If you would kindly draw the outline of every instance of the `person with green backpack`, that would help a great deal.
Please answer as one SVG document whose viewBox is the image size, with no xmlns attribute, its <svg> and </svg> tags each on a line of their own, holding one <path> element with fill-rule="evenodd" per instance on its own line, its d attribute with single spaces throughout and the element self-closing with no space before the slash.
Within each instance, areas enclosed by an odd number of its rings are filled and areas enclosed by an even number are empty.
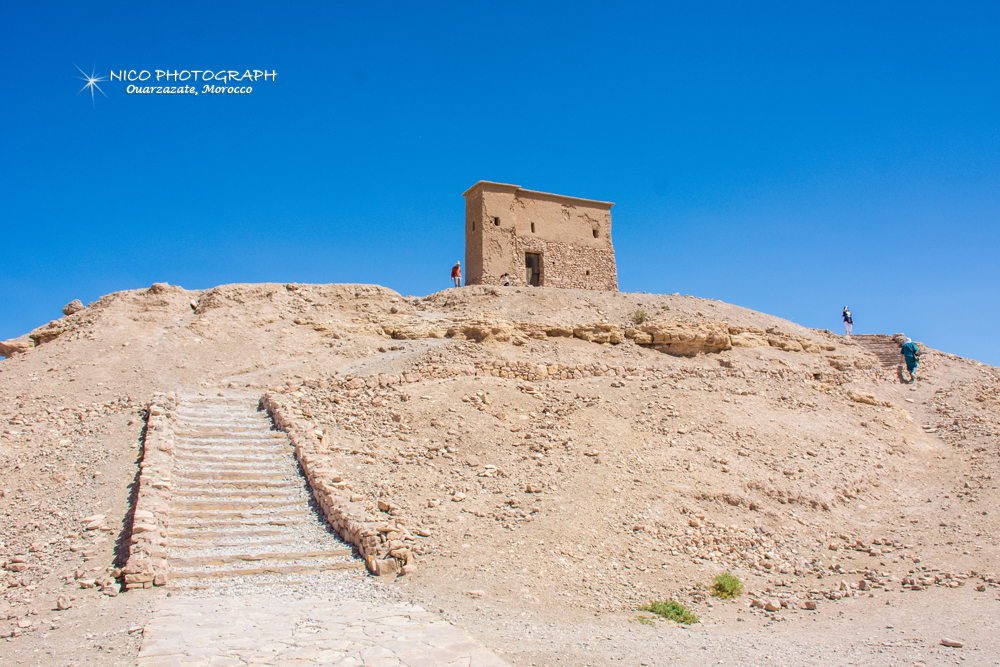
<svg viewBox="0 0 1000 667">
<path fill-rule="evenodd" d="M 917 346 L 911 339 L 907 337 L 904 344 L 901 347 L 901 353 L 904 359 L 908 373 L 909 373 L 911 382 L 915 380 L 914 372 L 918 364 L 920 352 Z"/>
</svg>

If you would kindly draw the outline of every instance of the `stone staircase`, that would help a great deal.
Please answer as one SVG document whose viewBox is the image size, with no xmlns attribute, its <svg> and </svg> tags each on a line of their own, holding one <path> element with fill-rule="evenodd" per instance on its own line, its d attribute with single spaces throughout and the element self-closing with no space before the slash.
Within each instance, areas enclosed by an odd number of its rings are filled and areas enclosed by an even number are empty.
<svg viewBox="0 0 1000 667">
<path fill-rule="evenodd" d="M 286 433 L 272 431 L 270 418 L 256 410 L 256 398 L 183 397 L 172 410 L 172 448 L 157 449 L 167 441 L 146 438 L 151 451 L 173 453 L 169 477 L 149 474 L 151 487 L 169 485 L 169 513 L 158 525 L 165 525 L 169 583 L 175 591 L 157 598 L 144 628 L 137 667 L 190 667 L 194 665 L 355 665 L 511 667 L 460 629 L 418 606 L 401 602 L 395 593 L 374 583 L 365 571 L 363 561 L 320 519 Z M 151 415 L 162 420 L 163 407 L 151 406 Z M 155 519 L 153 510 L 142 510 Z"/>
<path fill-rule="evenodd" d="M 169 529 L 167 536 L 167 555 L 172 585 L 181 587 L 196 585 L 207 580 L 268 575 L 313 574 L 326 571 L 363 568 L 363 562 L 352 555 L 352 549 L 329 530 L 311 504 L 311 494 L 297 466 L 290 441 L 285 433 L 272 431 L 269 417 L 256 410 L 256 400 L 197 396 L 180 400 L 177 406 Z"/>
<path fill-rule="evenodd" d="M 894 340 L 893 336 L 878 334 L 862 334 L 852 336 L 851 340 L 878 358 L 882 367 L 888 369 L 896 369 L 901 362 L 900 345 Z"/>
</svg>

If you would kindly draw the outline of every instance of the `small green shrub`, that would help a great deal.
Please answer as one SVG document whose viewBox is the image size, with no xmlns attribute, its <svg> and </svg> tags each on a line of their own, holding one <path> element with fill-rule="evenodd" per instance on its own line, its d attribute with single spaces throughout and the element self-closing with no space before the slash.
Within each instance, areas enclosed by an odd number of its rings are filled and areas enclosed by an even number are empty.
<svg viewBox="0 0 1000 667">
<path fill-rule="evenodd" d="M 666 619 L 685 624 L 692 624 L 700 622 L 698 617 L 682 604 L 673 600 L 665 600 L 663 601 L 652 601 L 640 607 L 639 611 L 647 611 L 653 613 Z"/>
<path fill-rule="evenodd" d="M 633 622 L 637 622 L 644 625 L 651 626 L 655 626 L 655 622 L 648 618 L 642 616 L 638 616 L 631 620 Z"/>
<path fill-rule="evenodd" d="M 739 596 L 745 590 L 739 579 L 727 572 L 716 576 L 713 581 L 711 588 L 712 595 L 724 599 L 733 599 Z"/>
<path fill-rule="evenodd" d="M 646 311 L 639 309 L 634 314 L 634 322 L 637 324 L 642 324 L 648 319 L 648 315 Z"/>
</svg>

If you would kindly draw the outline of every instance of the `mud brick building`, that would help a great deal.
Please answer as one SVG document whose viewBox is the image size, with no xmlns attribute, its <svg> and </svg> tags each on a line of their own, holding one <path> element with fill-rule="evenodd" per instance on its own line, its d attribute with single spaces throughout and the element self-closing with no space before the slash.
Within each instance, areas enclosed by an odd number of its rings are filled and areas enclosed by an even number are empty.
<svg viewBox="0 0 1000 667">
<path fill-rule="evenodd" d="M 611 208 L 613 203 L 527 190 L 515 185 L 480 181 L 464 193 L 466 201 L 466 239 L 465 272 L 467 285 L 483 284 L 500 285 L 503 273 L 510 274 L 511 284 L 618 291 L 615 256 L 611 238 Z"/>
</svg>

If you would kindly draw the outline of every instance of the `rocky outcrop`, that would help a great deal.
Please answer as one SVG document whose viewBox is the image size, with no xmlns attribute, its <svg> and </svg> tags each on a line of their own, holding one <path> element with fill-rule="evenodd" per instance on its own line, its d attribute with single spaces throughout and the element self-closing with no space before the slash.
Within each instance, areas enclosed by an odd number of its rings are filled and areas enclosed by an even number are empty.
<svg viewBox="0 0 1000 667">
<path fill-rule="evenodd" d="M 23 353 L 32 349 L 35 345 L 35 341 L 23 335 L 22 337 L 5 341 L 0 341 L 0 356 L 8 358 L 18 353 Z"/>
<path fill-rule="evenodd" d="M 514 326 L 510 321 L 496 320 L 475 320 L 467 322 L 459 323 L 449 327 L 446 335 L 450 338 L 471 340 L 478 342 L 496 341 L 501 342 L 510 341 L 514 333 Z"/>
<path fill-rule="evenodd" d="M 655 322 L 645 323 L 626 331 L 625 336 L 641 345 L 649 345 L 673 355 L 682 356 L 693 356 L 700 353 L 719 352 L 733 348 L 727 324 L 720 322 L 695 322 L 675 321 L 673 322 Z"/>
<path fill-rule="evenodd" d="M 647 322 L 627 330 L 624 335 L 638 344 L 651 346 L 676 356 L 693 356 L 697 354 L 719 352 L 738 347 L 774 347 L 784 351 L 818 353 L 824 350 L 833 350 L 836 346 L 820 344 L 811 339 L 782 332 L 775 327 L 765 330 L 741 326 L 732 326 L 724 322 L 713 322 L 676 320 L 671 322 Z"/>
<path fill-rule="evenodd" d="M 57 320 L 53 321 L 34 330 L 28 334 L 28 337 L 33 340 L 35 345 L 41 345 L 51 341 L 63 334 L 68 328 L 65 324 Z"/>
<path fill-rule="evenodd" d="M 762 330 L 749 327 L 730 326 L 729 330 L 732 346 L 748 348 L 769 346 L 768 335 Z"/>
<path fill-rule="evenodd" d="M 448 325 L 426 324 L 384 324 L 383 329 L 384 333 L 393 339 L 400 340 L 413 340 L 427 338 L 444 338 L 448 335 L 449 329 Z"/>
<path fill-rule="evenodd" d="M 763 330 L 751 327 L 735 326 L 728 326 L 733 347 L 774 347 L 783 351 L 796 352 L 819 353 L 825 350 L 830 351 L 834 350 L 837 346 L 819 343 L 809 338 L 798 336 L 780 331 L 776 326 Z"/>
<path fill-rule="evenodd" d="M 573 336 L 580 339 L 588 342 L 617 344 L 623 342 L 623 338 L 619 328 L 615 325 L 607 324 L 594 324 L 573 328 Z"/>
</svg>

